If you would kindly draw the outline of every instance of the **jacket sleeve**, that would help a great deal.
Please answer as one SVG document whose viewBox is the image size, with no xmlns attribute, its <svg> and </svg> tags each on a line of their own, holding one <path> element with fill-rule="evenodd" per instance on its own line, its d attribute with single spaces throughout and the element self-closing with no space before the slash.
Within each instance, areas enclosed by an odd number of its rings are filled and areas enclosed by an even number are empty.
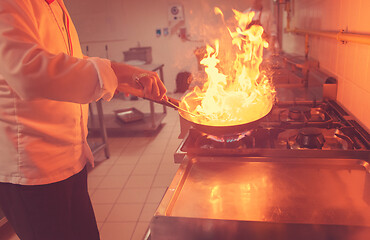
<svg viewBox="0 0 370 240">
<path fill-rule="evenodd" d="M 111 67 L 109 60 L 98 58 L 84 58 L 82 59 L 67 55 L 63 49 L 57 54 L 53 54 L 44 47 L 38 29 L 37 19 L 32 12 L 32 6 L 28 6 L 33 1 L 23 1 L 28 4 L 22 4 L 22 1 L 12 0 L 1 0 L 0 5 L 0 73 L 13 91 L 22 99 L 29 100 L 41 98 L 45 98 L 53 100 L 80 103 L 88 103 L 103 98 L 107 100 L 111 99 L 117 86 L 117 79 Z"/>
</svg>

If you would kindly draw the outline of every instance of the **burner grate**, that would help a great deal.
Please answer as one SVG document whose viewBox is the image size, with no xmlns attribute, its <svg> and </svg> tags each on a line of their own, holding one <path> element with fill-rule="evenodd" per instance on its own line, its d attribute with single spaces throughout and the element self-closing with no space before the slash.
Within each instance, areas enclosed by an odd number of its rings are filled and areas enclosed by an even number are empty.
<svg viewBox="0 0 370 240">
<path fill-rule="evenodd" d="M 191 128 L 187 136 L 177 151 L 187 154 L 218 156 L 222 155 L 233 156 L 237 155 L 250 156 L 281 156 L 294 157 L 298 156 L 307 157 L 340 157 L 347 158 L 358 157 L 362 159 L 369 158 L 370 154 L 369 141 L 369 133 L 354 120 L 341 116 L 341 112 L 337 111 L 338 107 L 333 107 L 333 104 L 328 102 L 315 104 L 310 103 L 298 104 L 277 104 L 258 126 L 254 129 L 242 134 L 219 137 L 207 135 Z"/>
<path fill-rule="evenodd" d="M 303 129 L 290 129 L 283 132 L 279 134 L 277 142 L 279 143 L 279 148 L 284 149 L 284 148 L 291 149 L 297 149 L 302 150 L 306 149 L 329 150 L 355 150 L 354 145 L 352 140 L 342 132 L 338 129 L 330 129 L 308 128 Z"/>
</svg>

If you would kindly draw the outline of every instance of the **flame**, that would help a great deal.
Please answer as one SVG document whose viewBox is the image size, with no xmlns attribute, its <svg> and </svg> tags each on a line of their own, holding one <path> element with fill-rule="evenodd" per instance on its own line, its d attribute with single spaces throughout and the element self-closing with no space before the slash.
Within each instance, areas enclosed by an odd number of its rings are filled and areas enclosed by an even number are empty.
<svg viewBox="0 0 370 240">
<path fill-rule="evenodd" d="M 258 25 L 253 25 L 249 28 L 245 27 L 253 20 L 254 12 L 242 13 L 233 9 L 237 23 L 234 31 L 227 27 L 228 32 L 231 37 L 231 45 L 237 54 L 225 54 L 224 58 L 220 59 L 220 40 L 215 40 L 213 47 L 207 43 L 205 57 L 199 62 L 204 65 L 207 78 L 205 84 L 201 87 L 196 87 L 190 92 L 184 96 L 181 102 L 181 106 L 194 114 L 188 117 L 194 122 L 214 126 L 223 126 L 234 125 L 251 122 L 259 119 L 266 115 L 271 109 L 275 98 L 275 91 L 266 75 L 260 72 L 259 68 L 263 58 L 263 49 L 268 47 L 268 43 L 262 38 L 263 31 L 263 27 Z M 224 16 L 219 8 L 215 8 L 215 14 L 221 15 L 224 22 Z M 225 67 L 231 63 L 231 68 Z"/>
<path fill-rule="evenodd" d="M 210 134 L 205 134 L 206 138 L 217 142 L 224 143 L 228 143 L 237 142 L 246 137 L 251 135 L 251 131 L 244 131 L 246 132 L 241 132 L 237 134 L 233 135 L 228 135 L 218 136 Z"/>
</svg>

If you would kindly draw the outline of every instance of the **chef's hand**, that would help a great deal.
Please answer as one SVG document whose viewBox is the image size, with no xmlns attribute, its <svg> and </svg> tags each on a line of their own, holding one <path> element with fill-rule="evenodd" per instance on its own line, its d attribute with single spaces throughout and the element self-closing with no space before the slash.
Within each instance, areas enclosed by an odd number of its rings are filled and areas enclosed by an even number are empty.
<svg viewBox="0 0 370 240">
<path fill-rule="evenodd" d="M 167 91 L 163 83 L 156 72 L 149 71 L 135 67 L 122 63 L 111 62 L 111 66 L 115 73 L 117 77 L 118 81 L 118 90 L 124 92 L 125 92 L 125 88 L 133 88 L 140 91 L 143 97 L 156 100 L 168 99 L 165 94 Z M 133 95 L 138 95 L 137 93 Z"/>
<path fill-rule="evenodd" d="M 160 100 L 167 96 L 165 94 L 167 91 L 163 83 L 156 72 L 146 71 L 147 70 L 142 70 L 139 72 L 135 73 L 132 77 L 133 80 L 136 87 L 143 90 L 144 94 L 144 97 L 152 99 L 159 100 Z"/>
</svg>

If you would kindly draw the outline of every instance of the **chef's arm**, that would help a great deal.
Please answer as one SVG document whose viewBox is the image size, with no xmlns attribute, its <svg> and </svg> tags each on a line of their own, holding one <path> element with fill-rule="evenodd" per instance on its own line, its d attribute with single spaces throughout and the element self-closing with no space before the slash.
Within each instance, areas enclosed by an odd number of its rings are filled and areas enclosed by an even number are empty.
<svg viewBox="0 0 370 240">
<path fill-rule="evenodd" d="M 78 103 L 88 103 L 102 97 L 108 100 L 112 97 L 117 87 L 117 79 L 109 60 L 98 58 L 94 58 L 80 59 L 64 53 L 57 54 L 53 54 L 47 51 L 43 46 L 38 33 L 36 18 L 27 17 L 33 15 L 26 12 L 31 10 L 24 7 L 22 8 L 10 2 L 6 9 L 0 9 L 0 73 L 11 88 L 20 98 L 29 100 L 41 98 L 45 98 L 60 101 L 66 101 Z M 14 12 L 9 11 L 9 9 L 14 10 Z"/>
</svg>

